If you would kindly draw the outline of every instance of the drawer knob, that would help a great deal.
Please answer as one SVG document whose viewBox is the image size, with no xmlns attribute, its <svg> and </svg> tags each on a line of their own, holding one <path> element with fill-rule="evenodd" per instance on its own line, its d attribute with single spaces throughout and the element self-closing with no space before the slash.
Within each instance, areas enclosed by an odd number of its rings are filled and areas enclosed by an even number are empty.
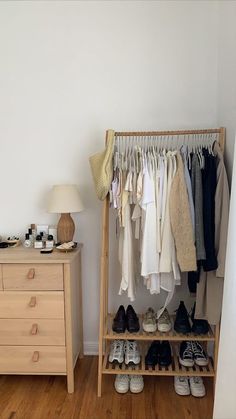
<svg viewBox="0 0 236 419">
<path fill-rule="evenodd" d="M 38 362 L 39 360 L 39 352 L 38 351 L 34 351 L 32 358 L 33 363 L 34 362 Z"/>
<path fill-rule="evenodd" d="M 36 335 L 38 332 L 38 324 L 33 324 L 31 330 L 31 335 Z"/>
<path fill-rule="evenodd" d="M 27 278 L 29 279 L 33 279 L 35 276 L 35 270 L 36 269 L 32 268 L 28 271 Z"/>
<path fill-rule="evenodd" d="M 36 305 L 36 297 L 34 296 L 32 297 L 31 298 L 29 304 L 30 307 L 35 307 Z"/>
</svg>

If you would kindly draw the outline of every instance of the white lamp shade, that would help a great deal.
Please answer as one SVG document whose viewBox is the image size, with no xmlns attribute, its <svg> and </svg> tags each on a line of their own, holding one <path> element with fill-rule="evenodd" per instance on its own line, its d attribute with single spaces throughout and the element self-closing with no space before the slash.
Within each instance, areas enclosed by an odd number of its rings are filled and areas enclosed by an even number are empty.
<svg viewBox="0 0 236 419">
<path fill-rule="evenodd" d="M 84 209 L 79 193 L 78 189 L 76 185 L 54 185 L 51 192 L 48 207 L 48 213 L 71 213 L 80 212 Z"/>
</svg>

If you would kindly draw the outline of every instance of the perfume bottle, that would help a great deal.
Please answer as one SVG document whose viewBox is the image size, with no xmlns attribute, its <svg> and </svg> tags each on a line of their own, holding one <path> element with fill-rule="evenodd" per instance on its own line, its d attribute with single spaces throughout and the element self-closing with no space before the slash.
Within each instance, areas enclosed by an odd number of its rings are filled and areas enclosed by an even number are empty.
<svg viewBox="0 0 236 419">
<path fill-rule="evenodd" d="M 46 249 L 52 249 L 54 245 L 53 235 L 52 237 L 52 235 L 48 235 L 48 237 L 46 241 Z"/>
<path fill-rule="evenodd" d="M 25 240 L 23 244 L 25 248 L 26 247 L 27 248 L 32 247 L 32 241 L 30 239 L 29 233 L 26 233 L 25 236 Z"/>
<path fill-rule="evenodd" d="M 43 247 L 43 243 L 41 235 L 37 235 L 36 238 L 35 242 L 34 243 L 34 248 L 38 249 L 42 249 Z"/>
<path fill-rule="evenodd" d="M 31 228 L 33 239 L 33 241 L 35 241 L 37 233 L 36 230 L 36 225 L 35 224 L 31 224 Z"/>
<path fill-rule="evenodd" d="M 32 233 L 32 229 L 30 228 L 28 229 L 29 239 L 30 239 L 33 246 L 34 243 L 34 238 Z"/>
</svg>

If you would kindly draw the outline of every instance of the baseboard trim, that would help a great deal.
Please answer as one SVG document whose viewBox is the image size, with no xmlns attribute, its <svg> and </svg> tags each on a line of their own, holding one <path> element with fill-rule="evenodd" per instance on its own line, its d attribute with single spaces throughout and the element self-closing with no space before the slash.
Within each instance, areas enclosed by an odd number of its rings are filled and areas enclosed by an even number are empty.
<svg viewBox="0 0 236 419">
<path fill-rule="evenodd" d="M 84 342 L 84 354 L 87 355 L 98 355 L 98 342 L 96 342 L 86 341 L 88 342 Z"/>
</svg>

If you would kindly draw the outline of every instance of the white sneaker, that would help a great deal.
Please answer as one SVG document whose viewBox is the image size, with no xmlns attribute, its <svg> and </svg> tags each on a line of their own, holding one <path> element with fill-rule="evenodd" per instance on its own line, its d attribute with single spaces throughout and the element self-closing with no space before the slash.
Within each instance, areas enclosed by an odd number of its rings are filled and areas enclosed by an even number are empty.
<svg viewBox="0 0 236 419">
<path fill-rule="evenodd" d="M 130 391 L 133 393 L 138 393 L 142 392 L 142 391 L 144 387 L 144 383 L 142 375 L 131 375 L 130 378 Z"/>
<path fill-rule="evenodd" d="M 118 374 L 115 379 L 114 385 L 117 392 L 123 394 L 128 392 L 129 388 L 129 377 L 128 375 Z"/>
<path fill-rule="evenodd" d="M 190 395 L 190 389 L 188 379 L 188 377 L 184 376 L 175 376 L 174 379 L 174 384 L 175 392 L 179 395 L 183 396 Z"/>
<path fill-rule="evenodd" d="M 125 364 L 127 365 L 130 363 L 132 363 L 136 365 L 140 363 L 140 354 L 138 346 L 136 341 L 131 341 L 127 340 L 125 343 Z"/>
<path fill-rule="evenodd" d="M 205 396 L 206 392 L 205 387 L 203 382 L 202 377 L 199 377 L 195 376 L 193 377 L 189 377 L 189 379 L 191 394 L 195 397 L 201 397 Z"/>
<path fill-rule="evenodd" d="M 149 307 L 147 311 L 144 315 L 143 322 L 142 321 L 143 330 L 146 332 L 154 333 L 157 329 L 156 315 L 153 309 Z"/>
<path fill-rule="evenodd" d="M 114 340 L 111 345 L 110 347 L 109 360 L 110 363 L 114 362 L 123 363 L 124 359 L 124 341 L 122 340 Z"/>
<path fill-rule="evenodd" d="M 171 330 L 172 326 L 170 317 L 168 312 L 166 308 L 158 319 L 157 321 L 157 325 L 158 331 L 163 332 L 169 332 Z"/>
</svg>

